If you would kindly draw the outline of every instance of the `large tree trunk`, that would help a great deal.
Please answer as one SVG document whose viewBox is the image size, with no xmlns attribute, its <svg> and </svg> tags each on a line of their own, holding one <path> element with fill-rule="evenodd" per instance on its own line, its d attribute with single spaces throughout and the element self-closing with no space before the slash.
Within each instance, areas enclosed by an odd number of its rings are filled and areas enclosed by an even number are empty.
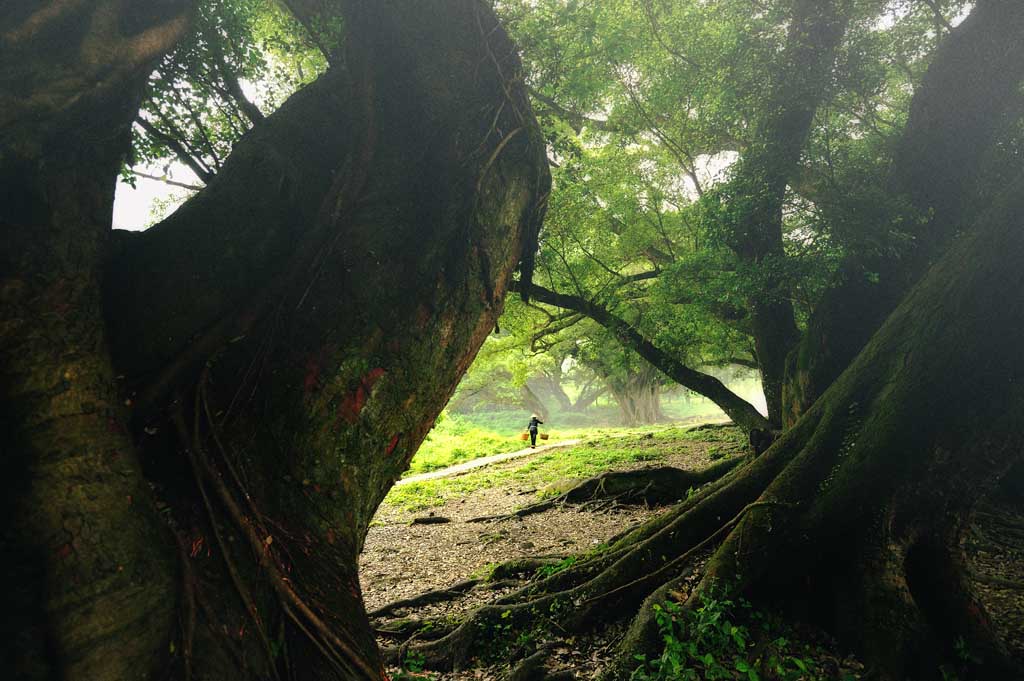
<svg viewBox="0 0 1024 681">
<path fill-rule="evenodd" d="M 0 247 L 0 437 L 5 467 L 1 495 L 4 521 L 0 541 L 4 603 L 0 636 L 5 673 L 19 679 L 84 678 L 110 681 L 154 676 L 165 659 L 175 620 L 175 570 L 171 537 L 158 518 L 139 467 L 106 343 L 100 288 L 101 267 L 109 236 L 115 183 L 150 65 L 175 43 L 186 24 L 183 2 L 125 9 L 114 3 L 13 3 L 0 7 Z"/>
<path fill-rule="evenodd" d="M 164 223 L 142 234 L 121 235 L 107 277 L 104 301 L 116 364 L 135 408 L 132 425 L 144 470 L 183 550 L 155 521 L 129 436 L 114 406 L 121 402 L 104 350 L 99 277 L 118 156 L 66 155 L 29 180 L 34 203 L 6 202 L 4 217 L 4 269 L 2 339 L 5 444 L 18 443 L 6 498 L 14 532 L 4 543 L 30 588 L 21 610 L 4 610 L 28 677 L 132 678 L 173 652 L 172 675 L 214 678 L 380 678 L 383 674 L 359 592 L 355 561 L 372 514 L 427 432 L 500 312 L 512 271 L 535 241 L 548 181 L 542 141 L 521 87 L 517 55 L 488 8 L 467 0 L 385 4 L 347 3 L 345 53 L 318 82 L 304 89 L 244 138 L 207 188 Z M 82 142 L 125 131 L 137 108 L 137 92 L 114 128 L 108 112 Z M 22 171 L 3 157 L 5 180 Z M 62 195 L 87 204 L 64 210 Z M 84 216 L 95 235 L 70 223 Z"/>
<path fill-rule="evenodd" d="M 821 605 L 819 615 L 888 680 L 934 676 L 936 665 L 951 656 L 954 639 L 963 638 L 985 663 L 971 673 L 981 678 L 1012 678 L 1022 670 L 1010 660 L 971 590 L 959 542 L 970 509 L 1020 460 L 1024 449 L 1024 424 L 1018 416 L 1024 405 L 1024 366 L 1016 349 L 1024 318 L 1024 298 L 993 296 L 994 291 L 1020 290 L 1024 280 L 1019 263 L 1024 254 L 1024 187 L 1020 182 L 987 217 L 978 232 L 962 238 L 897 309 L 846 372 L 780 440 L 719 494 L 734 492 L 727 514 L 738 517 L 711 559 L 690 603 L 716 584 L 734 592 L 759 587 Z M 648 618 L 636 625 L 629 640 L 633 647 L 648 646 L 657 634 Z M 652 604 L 678 585 L 671 579 L 648 600 Z M 822 607 L 821 593 L 835 596 Z"/>
<path fill-rule="evenodd" d="M 894 258 L 888 250 L 844 263 L 839 283 L 827 293 L 811 317 L 806 333 L 789 357 L 783 399 L 785 424 L 795 422 L 845 369 L 909 289 L 918 280 L 956 232 L 979 209 L 979 202 L 971 196 L 978 191 L 978 173 L 999 132 L 1007 125 L 1006 113 L 1019 103 L 1018 87 L 1024 72 L 1024 41 L 1019 40 L 1024 27 L 1024 4 L 997 0 L 979 4 L 942 44 L 912 102 L 909 119 L 890 170 L 889 185 L 893 195 L 903 200 L 911 213 L 901 216 L 900 229 L 916 237 L 909 251 Z"/>
<path fill-rule="evenodd" d="M 797 170 L 799 158 L 819 104 L 827 89 L 836 50 L 845 32 L 849 3 L 842 0 L 799 0 L 794 3 L 786 46 L 776 66 L 769 100 L 765 103 L 763 118 L 757 121 L 753 143 L 738 163 L 726 192 L 736 216 L 728 227 L 728 243 L 737 256 L 754 270 L 759 279 L 759 294 L 750 300 L 751 328 L 770 420 L 776 428 L 782 425 L 782 393 L 786 356 L 799 339 L 788 284 L 784 281 L 785 261 L 782 230 L 782 210 L 787 184 Z"/>
</svg>

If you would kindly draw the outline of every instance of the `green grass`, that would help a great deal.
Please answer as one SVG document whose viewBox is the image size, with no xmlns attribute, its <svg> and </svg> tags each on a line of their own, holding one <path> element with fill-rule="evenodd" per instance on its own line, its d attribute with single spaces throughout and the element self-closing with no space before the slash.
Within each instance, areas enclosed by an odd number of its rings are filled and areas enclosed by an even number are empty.
<svg viewBox="0 0 1024 681">
<path fill-rule="evenodd" d="M 410 463 L 410 467 L 402 476 L 406 477 L 444 468 L 482 457 L 520 450 L 528 446 L 530 442 L 521 440 L 519 436 L 524 430 L 529 417 L 516 412 L 492 412 L 474 414 L 469 416 L 444 413 L 430 433 Z M 550 435 L 549 443 L 570 439 L 619 433 L 635 432 L 648 432 L 657 428 L 652 426 L 633 429 L 585 426 L 550 428 L 542 426 L 541 431 Z"/>
<path fill-rule="evenodd" d="M 529 419 L 529 412 L 522 410 L 501 410 L 497 411 L 480 411 L 469 414 L 451 414 L 444 412 L 412 460 L 403 478 L 448 467 L 479 458 L 523 449 L 529 443 L 519 439 Z M 666 426 L 645 426 L 629 429 L 608 425 L 620 418 L 617 407 L 610 405 L 598 405 L 583 413 L 553 413 L 541 431 L 550 435 L 551 444 L 561 440 L 657 430 Z M 721 412 L 709 401 L 697 398 L 687 400 L 678 395 L 670 395 L 663 399 L 663 412 L 674 420 L 722 417 Z"/>
<path fill-rule="evenodd" d="M 688 441 L 712 442 L 724 449 L 742 443 L 742 433 L 733 428 L 691 432 L 679 427 L 644 427 L 629 429 L 604 429 L 599 433 L 592 432 L 592 438 L 576 446 L 552 450 L 524 460 L 519 466 L 512 465 L 499 468 L 484 468 L 458 477 L 430 480 L 394 487 L 385 500 L 385 504 L 413 511 L 441 505 L 464 496 L 476 490 L 495 486 L 535 488 L 539 490 L 554 483 L 593 476 L 620 464 L 641 461 L 659 461 Z"/>
<path fill-rule="evenodd" d="M 443 468 L 481 457 L 517 450 L 524 446 L 522 441 L 508 434 L 502 434 L 474 424 L 458 416 L 449 416 L 440 421 L 430 433 L 414 457 L 405 476 L 423 473 Z"/>
</svg>

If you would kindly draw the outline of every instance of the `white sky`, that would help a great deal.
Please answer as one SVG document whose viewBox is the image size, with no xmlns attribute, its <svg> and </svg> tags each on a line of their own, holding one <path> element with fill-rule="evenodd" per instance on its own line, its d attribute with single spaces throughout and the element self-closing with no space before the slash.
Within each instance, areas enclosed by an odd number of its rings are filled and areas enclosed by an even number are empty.
<svg viewBox="0 0 1024 681">
<path fill-rule="evenodd" d="M 143 230 L 170 214 L 194 192 L 159 181 L 136 176 L 136 185 L 135 189 L 119 180 L 116 187 L 112 226 L 114 229 Z M 176 162 L 169 165 L 165 173 L 163 166 L 159 168 L 136 166 L 138 170 L 154 176 L 166 176 L 176 181 L 188 184 L 203 185 L 188 167 Z"/>
</svg>

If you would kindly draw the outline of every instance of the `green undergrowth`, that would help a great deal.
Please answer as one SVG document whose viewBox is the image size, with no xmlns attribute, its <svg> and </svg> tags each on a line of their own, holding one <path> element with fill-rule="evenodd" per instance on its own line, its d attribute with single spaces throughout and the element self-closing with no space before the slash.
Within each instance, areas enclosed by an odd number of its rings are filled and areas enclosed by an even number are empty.
<svg viewBox="0 0 1024 681">
<path fill-rule="evenodd" d="M 670 601 L 654 606 L 655 616 L 664 645 L 661 655 L 652 659 L 637 655 L 638 666 L 630 677 L 630 681 L 705 681 L 741 679 L 747 681 L 854 681 L 860 677 L 855 670 L 841 667 L 827 649 L 806 640 L 779 618 L 757 611 L 745 598 L 737 601 L 717 597 L 713 594 L 703 599 L 700 606 L 692 610 L 685 610 L 677 603 Z"/>
<path fill-rule="evenodd" d="M 742 446 L 743 434 L 735 428 L 694 431 L 690 428 L 662 426 L 632 429 L 608 429 L 599 433 L 592 433 L 588 439 L 578 445 L 546 451 L 522 460 L 484 468 L 456 477 L 422 481 L 393 487 L 383 504 L 412 511 L 438 506 L 465 496 L 477 490 L 494 487 L 512 487 L 535 490 L 538 496 L 549 494 L 552 484 L 590 477 L 625 464 L 640 462 L 657 462 L 693 442 L 710 443 L 708 463 Z"/>
</svg>

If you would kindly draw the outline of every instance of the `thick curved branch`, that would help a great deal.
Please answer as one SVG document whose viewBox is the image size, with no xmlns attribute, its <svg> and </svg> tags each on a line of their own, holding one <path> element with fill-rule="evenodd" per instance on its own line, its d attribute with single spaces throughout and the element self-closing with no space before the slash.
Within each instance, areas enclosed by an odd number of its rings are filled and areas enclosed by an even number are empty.
<svg viewBox="0 0 1024 681">
<path fill-rule="evenodd" d="M 538 301 L 584 314 L 612 332 L 620 342 L 634 350 L 652 365 L 677 383 L 712 400 L 738 425 L 747 431 L 757 429 L 771 429 L 770 423 L 750 404 L 731 391 L 716 378 L 690 368 L 653 344 L 632 326 L 603 307 L 579 297 L 555 292 L 534 284 L 531 288 L 531 295 Z"/>
</svg>

